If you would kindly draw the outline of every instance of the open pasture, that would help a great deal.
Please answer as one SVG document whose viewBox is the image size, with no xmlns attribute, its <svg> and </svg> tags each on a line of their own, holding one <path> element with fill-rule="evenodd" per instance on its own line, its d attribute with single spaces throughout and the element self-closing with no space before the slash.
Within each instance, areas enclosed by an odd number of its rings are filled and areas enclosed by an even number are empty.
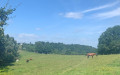
<svg viewBox="0 0 120 75">
<path fill-rule="evenodd" d="M 39 54 L 30 52 L 20 51 L 20 56 L 21 56 L 19 61 L 12 64 L 14 64 L 14 65 L 6 67 L 6 69 L 4 69 L 0 70 L 0 75 L 120 75 L 120 56 L 119 54 L 113 55 L 102 55 L 94 56 L 94 58 L 90 57 L 88 60 L 87 57 L 84 55 L 64 55 L 48 54 Z M 26 60 L 29 58 L 33 58 L 27 64 Z"/>
</svg>

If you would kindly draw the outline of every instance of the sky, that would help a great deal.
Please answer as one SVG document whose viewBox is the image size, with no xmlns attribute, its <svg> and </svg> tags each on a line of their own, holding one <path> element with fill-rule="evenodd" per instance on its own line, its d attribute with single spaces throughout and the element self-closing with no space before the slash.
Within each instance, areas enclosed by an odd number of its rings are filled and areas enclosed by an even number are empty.
<svg viewBox="0 0 120 75">
<path fill-rule="evenodd" d="M 12 15 L 8 16 L 11 18 L 7 21 L 8 25 L 4 27 L 5 29 L 5 34 L 8 34 L 13 37 L 19 42 L 21 43 L 26 42 L 31 42 L 33 43 L 37 41 L 54 42 L 60 42 L 66 44 L 74 44 L 87 45 L 92 46 L 97 48 L 98 42 L 98 40 L 101 34 L 106 31 L 107 28 L 112 27 L 116 25 L 120 25 L 120 0 L 9 0 L 9 4 L 10 8 L 16 8 L 16 12 L 15 10 Z M 5 5 L 6 2 L 7 4 L 7 0 L 0 0 L 0 7 Z"/>
</svg>

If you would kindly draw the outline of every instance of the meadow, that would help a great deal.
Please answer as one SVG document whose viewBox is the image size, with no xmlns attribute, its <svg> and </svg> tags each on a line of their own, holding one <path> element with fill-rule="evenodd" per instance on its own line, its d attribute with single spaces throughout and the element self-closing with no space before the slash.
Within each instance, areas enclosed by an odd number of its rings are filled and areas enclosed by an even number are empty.
<svg viewBox="0 0 120 75">
<path fill-rule="evenodd" d="M 13 65 L 9 66 L 8 66 L 4 69 L 0 69 L 0 75 L 120 75 L 120 56 L 119 54 L 107 55 L 99 55 L 96 57 L 95 55 L 93 59 L 90 57 L 88 60 L 87 57 L 84 55 L 64 55 L 48 54 L 41 54 L 29 52 L 24 51 L 20 51 L 20 60 L 17 62 L 11 64 Z M 26 63 L 26 59 L 29 59 L 27 58 L 32 58 L 32 60 L 30 62 Z"/>
</svg>

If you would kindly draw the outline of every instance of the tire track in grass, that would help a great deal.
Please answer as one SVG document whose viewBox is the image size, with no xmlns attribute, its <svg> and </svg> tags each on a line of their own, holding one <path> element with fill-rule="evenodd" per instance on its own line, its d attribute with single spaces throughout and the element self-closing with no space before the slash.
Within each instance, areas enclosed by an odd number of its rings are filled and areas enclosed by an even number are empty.
<svg viewBox="0 0 120 75">
<path fill-rule="evenodd" d="M 78 64 L 65 70 L 60 74 L 63 74 L 76 68 L 81 64 Z"/>
<path fill-rule="evenodd" d="M 78 66 L 86 64 L 85 61 L 87 62 L 87 59 L 83 58 L 81 60 L 83 61 L 78 64 L 73 66 L 68 66 L 65 71 L 64 69 L 60 74 L 60 75 L 64 75 L 63 74 L 72 70 L 78 67 Z"/>
</svg>

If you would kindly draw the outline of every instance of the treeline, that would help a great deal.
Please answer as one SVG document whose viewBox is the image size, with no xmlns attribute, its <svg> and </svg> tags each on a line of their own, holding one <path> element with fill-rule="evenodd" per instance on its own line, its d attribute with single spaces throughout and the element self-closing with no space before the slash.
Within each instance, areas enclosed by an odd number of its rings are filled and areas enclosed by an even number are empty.
<svg viewBox="0 0 120 75">
<path fill-rule="evenodd" d="M 93 46 L 88 46 L 76 44 L 69 44 L 57 43 L 53 43 L 47 42 L 37 41 L 39 42 L 35 42 L 35 44 L 29 43 L 24 43 L 20 46 L 23 46 L 21 47 L 23 51 L 24 50 L 38 53 L 49 54 L 62 54 L 71 55 L 75 55 L 84 54 L 92 52 L 96 52 L 96 48 L 92 47 Z"/>
<path fill-rule="evenodd" d="M 6 21 L 10 18 L 8 17 L 11 13 L 12 15 L 12 11 L 13 13 L 14 9 L 8 9 L 5 7 L 1 7 L 0 10 L 0 66 L 5 65 L 3 64 L 9 63 L 15 61 L 15 59 L 16 59 L 18 55 L 17 50 L 18 52 L 18 45 L 16 41 L 15 41 L 13 37 L 9 37 L 9 35 L 4 35 L 4 26 L 7 25 Z"/>
</svg>

